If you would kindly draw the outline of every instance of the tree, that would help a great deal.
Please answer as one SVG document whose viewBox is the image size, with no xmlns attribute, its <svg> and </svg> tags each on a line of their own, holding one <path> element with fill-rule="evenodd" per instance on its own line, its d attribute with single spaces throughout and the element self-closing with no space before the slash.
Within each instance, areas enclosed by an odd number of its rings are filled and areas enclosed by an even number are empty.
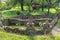
<svg viewBox="0 0 60 40">
<path fill-rule="evenodd" d="M 22 12 L 24 10 L 23 7 L 24 3 L 24 0 L 20 0 L 21 8 Z"/>
<path fill-rule="evenodd" d="M 41 4 L 42 8 L 42 12 L 44 9 L 44 0 L 42 0 L 42 6 Z"/>
<path fill-rule="evenodd" d="M 48 16 L 50 12 L 49 11 L 50 11 L 51 1 L 52 0 L 46 0 L 46 1 L 48 5 L 48 14 Z"/>
<path fill-rule="evenodd" d="M 48 16 L 50 13 L 50 8 L 56 8 L 58 4 L 60 1 L 58 0 L 46 0 L 48 7 Z"/>
<path fill-rule="evenodd" d="M 24 9 L 23 8 L 24 4 L 24 0 L 7 0 L 7 5 L 14 7 L 17 5 L 18 2 L 21 6 L 21 10 L 23 11 Z"/>
</svg>

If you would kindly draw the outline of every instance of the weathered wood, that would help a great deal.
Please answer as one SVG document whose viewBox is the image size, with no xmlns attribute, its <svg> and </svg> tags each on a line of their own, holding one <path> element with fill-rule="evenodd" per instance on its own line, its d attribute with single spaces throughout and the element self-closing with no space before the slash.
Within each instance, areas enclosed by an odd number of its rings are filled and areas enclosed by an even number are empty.
<svg viewBox="0 0 60 40">
<path fill-rule="evenodd" d="M 58 22 L 58 17 L 54 18 L 50 24 L 52 25 L 52 28 L 55 27 Z"/>
<path fill-rule="evenodd" d="M 51 21 L 51 23 L 49 24 L 49 26 L 47 26 L 47 28 L 46 28 L 46 26 L 44 26 L 45 28 L 41 30 L 38 31 L 36 31 L 33 25 L 29 26 L 30 24 L 28 24 L 28 27 L 25 30 L 24 29 L 19 29 L 19 28 L 10 28 L 10 27 L 5 27 L 4 30 L 11 33 L 18 33 L 18 34 L 29 35 L 32 36 L 32 35 L 38 35 L 38 34 L 41 35 L 41 34 L 44 35 L 45 32 L 46 34 L 51 34 L 52 29 L 55 27 L 58 21 L 58 17 L 55 18 Z M 45 30 L 45 29 L 47 29 Z M 36 33 L 36 34 L 35 34 Z"/>
<path fill-rule="evenodd" d="M 52 30 L 56 25 L 58 22 L 58 17 L 57 17 L 53 19 L 50 24 L 47 25 L 46 23 L 46 27 L 45 25 L 42 30 L 44 34 L 50 34 Z M 48 28 L 47 29 L 47 27 L 48 27 Z M 44 31 L 44 29 L 45 29 L 45 30 Z"/>
<path fill-rule="evenodd" d="M 21 21 L 28 21 L 28 19 L 22 19 L 14 18 L 10 18 L 10 20 L 14 20 Z M 33 19 L 33 21 L 36 20 L 44 20 L 48 19 L 49 20 L 53 20 L 50 18 L 41 18 L 39 19 Z"/>
</svg>

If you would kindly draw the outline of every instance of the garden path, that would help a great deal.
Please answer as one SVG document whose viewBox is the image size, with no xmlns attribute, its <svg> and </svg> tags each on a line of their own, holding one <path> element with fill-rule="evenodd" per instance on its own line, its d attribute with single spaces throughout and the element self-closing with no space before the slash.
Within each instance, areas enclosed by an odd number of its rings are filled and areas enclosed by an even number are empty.
<svg viewBox="0 0 60 40">
<path fill-rule="evenodd" d="M 60 28 L 57 26 L 55 26 L 52 31 L 52 34 L 55 35 L 60 35 Z"/>
</svg>

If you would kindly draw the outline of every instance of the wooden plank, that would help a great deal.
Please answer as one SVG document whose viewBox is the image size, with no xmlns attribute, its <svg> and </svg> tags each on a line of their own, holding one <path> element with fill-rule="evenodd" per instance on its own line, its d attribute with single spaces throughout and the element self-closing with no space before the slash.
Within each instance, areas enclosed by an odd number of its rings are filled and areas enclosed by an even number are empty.
<svg viewBox="0 0 60 40">
<path fill-rule="evenodd" d="M 23 21 L 28 21 L 28 19 L 22 19 L 14 18 L 10 18 L 10 20 L 14 20 Z M 41 18 L 39 19 L 32 19 L 33 21 L 36 20 L 44 20 L 49 19 L 47 20 L 52 20 L 52 18 Z"/>
</svg>

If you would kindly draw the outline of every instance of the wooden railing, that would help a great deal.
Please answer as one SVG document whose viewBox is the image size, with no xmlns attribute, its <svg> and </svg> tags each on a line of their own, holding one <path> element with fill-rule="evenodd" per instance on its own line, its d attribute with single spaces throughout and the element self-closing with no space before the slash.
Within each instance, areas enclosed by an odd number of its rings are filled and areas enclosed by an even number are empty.
<svg viewBox="0 0 60 40">
<path fill-rule="evenodd" d="M 14 20 L 21 21 L 28 21 L 28 19 L 22 19 L 14 18 L 10 18 L 10 20 Z M 49 19 L 47 20 L 52 20 L 52 18 L 41 18 L 39 19 L 32 19 L 33 21 L 36 20 L 44 20 Z"/>
</svg>

